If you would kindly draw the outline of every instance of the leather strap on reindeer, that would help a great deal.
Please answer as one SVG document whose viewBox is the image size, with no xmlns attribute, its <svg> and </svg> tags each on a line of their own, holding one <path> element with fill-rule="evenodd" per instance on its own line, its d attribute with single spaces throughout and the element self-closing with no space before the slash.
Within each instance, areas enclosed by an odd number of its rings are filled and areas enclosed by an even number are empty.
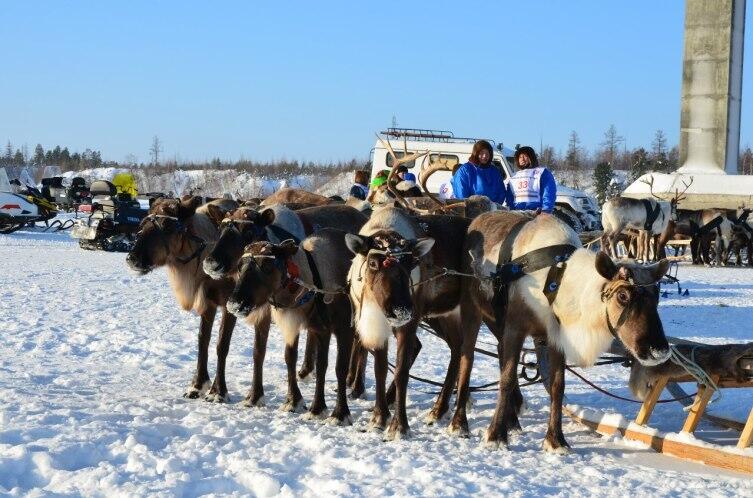
<svg viewBox="0 0 753 498">
<path fill-rule="evenodd" d="M 496 272 L 492 275 L 495 285 L 495 290 L 493 301 L 497 321 L 503 320 L 507 305 L 507 286 L 511 283 L 526 275 L 548 267 L 550 268 L 542 291 L 551 305 L 556 297 L 566 266 L 566 262 L 577 247 L 570 244 L 558 244 L 537 249 L 512 259 L 512 247 L 515 239 L 522 228 L 531 219 L 523 219 L 514 225 L 505 239 L 500 249 L 499 258 Z"/>
<path fill-rule="evenodd" d="M 646 211 L 646 220 L 644 226 L 644 230 L 651 230 L 654 222 L 655 222 L 661 212 L 661 206 L 657 203 L 652 203 L 650 199 L 641 199 L 641 200 Z"/>
<path fill-rule="evenodd" d="M 699 234 L 703 235 L 712 231 L 716 229 L 723 223 L 724 219 L 721 215 L 717 216 L 710 221 L 704 225 L 698 228 Z"/>
</svg>

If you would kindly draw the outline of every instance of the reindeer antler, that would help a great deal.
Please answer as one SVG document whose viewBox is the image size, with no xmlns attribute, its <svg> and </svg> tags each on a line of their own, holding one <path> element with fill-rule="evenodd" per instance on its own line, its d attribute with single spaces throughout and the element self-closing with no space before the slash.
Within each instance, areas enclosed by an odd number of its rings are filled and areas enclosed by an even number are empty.
<svg viewBox="0 0 753 498">
<path fill-rule="evenodd" d="M 428 197 L 438 205 L 433 211 L 446 211 L 449 207 L 447 203 L 437 198 L 437 196 L 428 190 L 426 185 L 430 177 L 435 173 L 439 171 L 452 171 L 452 166 L 450 166 L 448 159 L 441 159 L 441 153 L 438 152 L 436 161 L 431 161 L 431 154 L 428 155 L 429 160 L 429 164 L 428 168 L 422 170 L 419 174 L 421 187 L 426 195 Z M 453 203 L 453 207 L 460 203 L 465 204 L 465 201 L 461 201 L 457 203 Z"/>
<path fill-rule="evenodd" d="M 418 158 L 427 154 L 430 151 L 418 152 L 408 155 L 407 152 L 407 139 L 404 143 L 404 154 L 402 158 L 398 158 L 391 145 L 388 138 L 386 142 L 377 134 L 377 138 L 393 157 L 393 165 L 386 182 L 388 190 L 398 201 L 401 205 L 407 209 L 413 209 L 406 201 L 403 195 L 391 185 L 391 180 L 396 176 L 398 167 L 403 164 L 413 161 Z"/>
<path fill-rule="evenodd" d="M 662 200 L 662 198 L 653 193 L 653 188 L 654 178 L 651 174 L 650 179 L 651 180 L 646 180 L 644 179 L 640 181 L 648 185 L 650 190 L 650 194 L 655 198 L 659 200 Z"/>
<path fill-rule="evenodd" d="M 676 194 L 674 200 L 675 204 L 676 204 L 683 200 L 688 198 L 684 195 L 692 184 L 694 179 L 691 175 L 690 180 L 690 181 L 686 183 L 683 179 L 683 184 L 685 187 L 682 192 L 679 192 L 679 189 L 676 189 Z"/>
</svg>

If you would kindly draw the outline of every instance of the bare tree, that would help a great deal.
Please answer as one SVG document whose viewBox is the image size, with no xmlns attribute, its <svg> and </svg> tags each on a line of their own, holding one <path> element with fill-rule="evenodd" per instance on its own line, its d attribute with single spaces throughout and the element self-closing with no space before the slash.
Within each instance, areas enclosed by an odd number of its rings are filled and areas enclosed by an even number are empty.
<svg viewBox="0 0 753 498">
<path fill-rule="evenodd" d="M 619 152 L 618 148 L 619 144 L 625 142 L 624 138 L 617 133 L 617 129 L 613 123 L 607 130 L 604 135 L 604 140 L 601 144 L 602 149 L 601 152 L 601 160 L 605 161 L 611 164 L 614 169 L 617 165 L 615 163 Z"/>
<path fill-rule="evenodd" d="M 582 150 L 577 132 L 572 130 L 568 142 L 568 147 L 565 158 L 565 165 L 566 169 L 573 171 L 581 169 Z"/>
<path fill-rule="evenodd" d="M 153 160 L 153 165 L 158 166 L 159 164 L 159 156 L 162 151 L 162 143 L 158 136 L 154 135 L 151 146 L 149 150 L 151 156 Z"/>
</svg>

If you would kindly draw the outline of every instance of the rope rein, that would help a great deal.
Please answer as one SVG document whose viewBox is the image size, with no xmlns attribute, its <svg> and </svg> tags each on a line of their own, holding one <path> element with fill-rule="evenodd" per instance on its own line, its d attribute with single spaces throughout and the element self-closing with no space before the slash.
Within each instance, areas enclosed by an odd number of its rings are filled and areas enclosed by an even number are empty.
<svg viewBox="0 0 753 498">
<path fill-rule="evenodd" d="M 722 393 L 719 387 L 703 368 L 695 362 L 695 353 L 697 346 L 692 348 L 690 358 L 682 354 L 676 346 L 670 344 L 670 360 L 677 365 L 685 369 L 687 373 L 695 379 L 698 384 L 705 386 L 714 390 L 714 394 L 710 403 L 714 403 L 718 401 L 722 398 Z"/>
</svg>

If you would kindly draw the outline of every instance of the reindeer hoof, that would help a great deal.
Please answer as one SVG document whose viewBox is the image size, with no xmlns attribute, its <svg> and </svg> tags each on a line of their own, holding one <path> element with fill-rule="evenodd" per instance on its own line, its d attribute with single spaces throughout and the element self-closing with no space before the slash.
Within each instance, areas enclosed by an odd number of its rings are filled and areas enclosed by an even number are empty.
<svg viewBox="0 0 753 498">
<path fill-rule="evenodd" d="M 488 429 L 483 438 L 483 446 L 488 449 L 491 450 L 503 449 L 506 450 L 508 449 L 508 443 L 506 439 L 495 433 L 491 433 Z"/>
<path fill-rule="evenodd" d="M 571 451 L 569 444 L 564 440 L 564 437 L 557 438 L 552 436 L 548 436 L 544 438 L 543 446 L 544 452 L 559 455 L 568 455 Z"/>
<path fill-rule="evenodd" d="M 366 399 L 365 390 L 363 389 L 359 389 L 357 390 L 353 390 L 348 394 L 348 398 L 352 400 L 361 399 Z"/>
<path fill-rule="evenodd" d="M 301 419 L 309 421 L 312 420 L 324 420 L 327 418 L 326 411 L 326 407 L 323 409 L 315 411 L 311 410 L 306 411 L 301 417 Z"/>
<path fill-rule="evenodd" d="M 229 401 L 229 397 L 227 394 L 223 395 L 219 393 L 211 391 L 205 395 L 204 400 L 208 402 L 217 403 L 224 403 Z"/>
<path fill-rule="evenodd" d="M 399 429 L 391 427 L 384 434 L 383 441 L 390 441 L 407 440 L 411 438 L 411 433 L 410 429 L 406 428 Z"/>
<path fill-rule="evenodd" d="M 297 401 L 289 400 L 280 407 L 280 411 L 294 413 L 302 413 L 307 409 L 302 398 Z"/>
<path fill-rule="evenodd" d="M 334 426 L 352 426 L 352 419 L 349 414 L 341 417 L 333 415 L 327 418 L 325 422 L 327 425 Z"/>
<path fill-rule="evenodd" d="M 562 446 L 556 447 L 546 439 L 543 444 L 543 448 L 546 453 L 558 455 L 566 455 L 572 452 L 569 446 Z"/>
<path fill-rule="evenodd" d="M 451 423 L 447 428 L 447 433 L 454 436 L 461 438 L 470 438 L 470 433 L 466 423 L 465 425 L 459 424 L 455 424 Z"/>
<path fill-rule="evenodd" d="M 183 395 L 184 398 L 193 399 L 198 399 L 211 388 L 211 383 L 208 379 L 199 387 L 193 386 L 195 385 L 190 386 L 187 390 Z"/>
<path fill-rule="evenodd" d="M 425 424 L 431 426 L 433 425 L 444 417 L 444 415 L 441 415 L 437 413 L 434 409 L 431 409 L 424 418 L 424 420 Z"/>
<path fill-rule="evenodd" d="M 243 404 L 246 407 L 255 407 L 259 408 L 267 406 L 266 405 L 266 401 L 264 396 L 262 394 L 255 402 L 252 397 L 249 396 L 244 399 Z"/>
<path fill-rule="evenodd" d="M 378 416 L 377 414 L 373 414 L 371 419 L 367 425 L 367 431 L 371 432 L 384 431 L 387 425 L 387 420 L 389 417 L 389 413 L 384 417 Z"/>
</svg>

